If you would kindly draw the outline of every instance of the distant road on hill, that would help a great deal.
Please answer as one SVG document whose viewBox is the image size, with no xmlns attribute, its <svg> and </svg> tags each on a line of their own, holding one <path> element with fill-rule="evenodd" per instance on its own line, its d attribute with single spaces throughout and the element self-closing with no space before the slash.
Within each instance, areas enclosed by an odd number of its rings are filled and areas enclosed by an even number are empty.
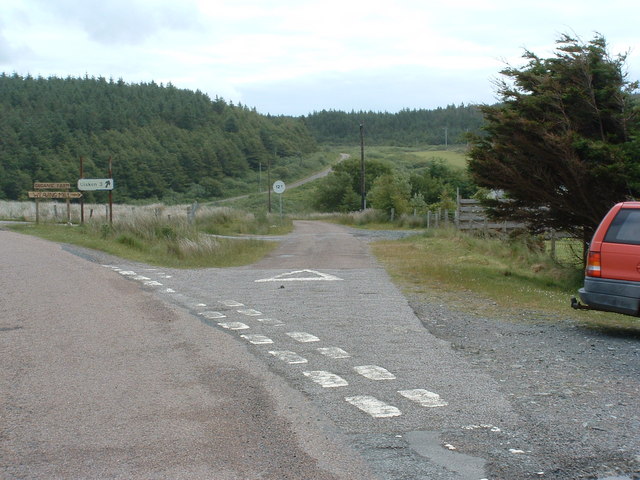
<svg viewBox="0 0 640 480">
<path fill-rule="evenodd" d="M 326 176 L 332 171 L 332 167 L 330 166 L 321 171 L 310 176 L 287 185 L 287 189 L 295 188 L 310 182 Z M 246 198 L 250 196 L 250 194 L 244 195 L 218 200 L 214 203 L 223 203 L 235 200 Z M 350 155 L 345 153 L 340 153 L 340 162 L 350 158 Z"/>
</svg>

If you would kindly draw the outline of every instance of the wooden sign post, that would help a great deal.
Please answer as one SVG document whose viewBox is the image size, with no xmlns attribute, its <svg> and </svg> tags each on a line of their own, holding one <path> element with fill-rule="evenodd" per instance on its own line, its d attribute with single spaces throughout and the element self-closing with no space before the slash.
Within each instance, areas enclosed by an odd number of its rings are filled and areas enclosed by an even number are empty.
<svg viewBox="0 0 640 480">
<path fill-rule="evenodd" d="M 70 183 L 53 183 L 35 182 L 33 188 L 36 191 L 28 191 L 28 198 L 34 198 L 36 202 L 36 224 L 39 224 L 39 199 L 45 198 L 50 199 L 66 199 L 67 207 L 67 223 L 71 224 L 70 205 L 70 200 L 73 198 L 81 198 L 83 193 L 77 192 L 70 192 Z M 42 191 L 45 190 L 57 190 L 55 189 L 66 190 L 64 191 Z"/>
</svg>

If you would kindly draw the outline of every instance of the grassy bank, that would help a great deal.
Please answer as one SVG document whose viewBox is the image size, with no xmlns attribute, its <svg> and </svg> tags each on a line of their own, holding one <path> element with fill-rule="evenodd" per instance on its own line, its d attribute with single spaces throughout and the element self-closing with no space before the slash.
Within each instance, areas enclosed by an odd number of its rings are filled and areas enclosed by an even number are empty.
<svg viewBox="0 0 640 480">
<path fill-rule="evenodd" d="M 628 330 L 640 333 L 640 322 L 634 318 L 610 313 L 573 310 L 570 306 L 570 299 L 581 285 L 583 276 L 581 267 L 571 264 L 561 264 L 554 261 L 546 251 L 532 247 L 522 240 L 510 241 L 474 236 L 447 229 L 432 230 L 427 234 L 399 241 L 378 242 L 373 245 L 373 251 L 389 272 L 393 279 L 407 294 L 423 296 L 432 301 L 439 301 L 460 310 L 515 321 L 571 321 L 581 323 L 595 328 Z"/>
<path fill-rule="evenodd" d="M 269 217 L 259 218 L 226 208 L 200 210 L 191 221 L 184 215 L 161 214 L 156 210 L 149 211 L 137 210 L 120 217 L 111 225 L 102 221 L 88 221 L 81 225 L 65 225 L 50 223 L 12 225 L 12 229 L 19 232 L 38 236 L 52 241 L 73 244 L 106 252 L 119 257 L 154 265 L 177 268 L 229 267 L 254 263 L 276 247 L 277 243 L 250 239 L 233 239 L 216 237 L 206 233 L 228 234 L 249 233 L 280 233 L 292 228 L 284 224 L 272 226 L 273 219 Z"/>
</svg>

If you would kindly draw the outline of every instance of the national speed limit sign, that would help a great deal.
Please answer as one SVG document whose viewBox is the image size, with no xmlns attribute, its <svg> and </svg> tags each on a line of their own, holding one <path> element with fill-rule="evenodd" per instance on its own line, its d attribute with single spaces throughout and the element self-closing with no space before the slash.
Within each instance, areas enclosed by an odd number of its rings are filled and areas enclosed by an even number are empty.
<svg viewBox="0 0 640 480">
<path fill-rule="evenodd" d="M 282 194 L 285 190 L 286 187 L 284 182 L 280 180 L 277 181 L 273 183 L 273 190 L 275 193 Z"/>
</svg>

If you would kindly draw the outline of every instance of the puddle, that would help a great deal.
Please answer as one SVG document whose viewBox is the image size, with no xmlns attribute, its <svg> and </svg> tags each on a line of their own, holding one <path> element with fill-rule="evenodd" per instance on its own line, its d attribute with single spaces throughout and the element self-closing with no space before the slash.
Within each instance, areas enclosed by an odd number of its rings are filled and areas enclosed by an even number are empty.
<svg viewBox="0 0 640 480">
<path fill-rule="evenodd" d="M 466 480 L 476 480 L 484 478 L 485 465 L 486 461 L 482 458 L 474 457 L 454 451 L 443 448 L 440 441 L 438 432 L 423 431 L 407 432 L 404 436 L 408 443 L 410 448 L 420 455 L 427 458 L 432 462 L 449 470 L 458 473 L 460 477 Z"/>
</svg>

